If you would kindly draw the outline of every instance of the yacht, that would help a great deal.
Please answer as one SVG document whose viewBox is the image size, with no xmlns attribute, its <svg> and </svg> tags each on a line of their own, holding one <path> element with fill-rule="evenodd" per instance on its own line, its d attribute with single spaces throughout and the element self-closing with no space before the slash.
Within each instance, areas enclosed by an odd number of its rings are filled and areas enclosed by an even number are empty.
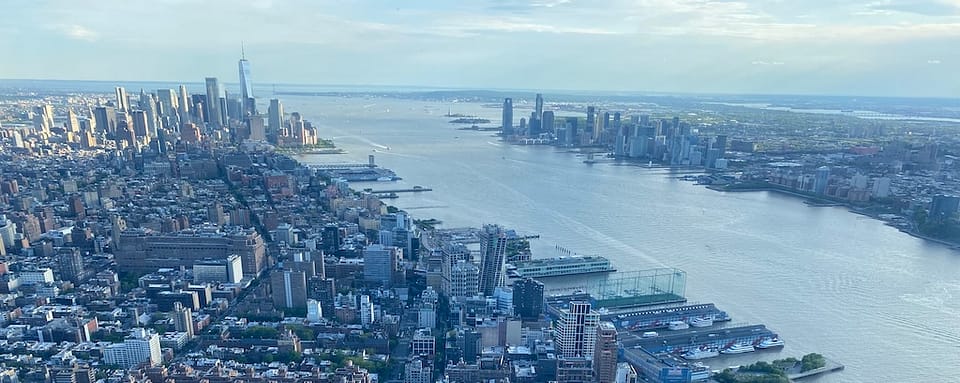
<svg viewBox="0 0 960 383">
<path fill-rule="evenodd" d="M 773 348 L 780 347 L 784 346 L 784 342 L 780 339 L 775 337 L 773 338 L 764 339 L 757 347 L 759 349 L 768 349 Z"/>
<path fill-rule="evenodd" d="M 681 355 L 684 359 L 693 360 L 705 359 L 715 357 L 719 355 L 719 352 L 715 349 L 706 349 L 698 348 L 689 351 Z"/>
<path fill-rule="evenodd" d="M 690 327 L 691 326 L 700 328 L 704 327 L 708 327 L 713 325 L 713 319 L 710 317 L 700 317 L 694 318 L 689 320 Z"/>
<path fill-rule="evenodd" d="M 680 321 L 672 321 L 668 323 L 668 329 L 671 330 L 682 330 L 687 329 L 690 327 L 686 322 Z"/>
<path fill-rule="evenodd" d="M 720 353 L 727 354 L 737 354 L 753 352 L 756 351 L 752 345 L 743 343 L 739 343 L 729 347 L 720 351 Z"/>
</svg>

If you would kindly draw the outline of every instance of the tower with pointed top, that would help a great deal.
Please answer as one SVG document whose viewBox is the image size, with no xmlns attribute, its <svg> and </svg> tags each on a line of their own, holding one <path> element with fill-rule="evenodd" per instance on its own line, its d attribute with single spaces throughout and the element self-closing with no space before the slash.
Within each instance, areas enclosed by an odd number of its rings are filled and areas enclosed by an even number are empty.
<svg viewBox="0 0 960 383">
<path fill-rule="evenodd" d="M 238 63 L 239 77 L 241 92 L 242 114 L 244 116 L 257 114 L 255 103 L 253 96 L 251 78 L 251 69 L 250 62 L 245 59 L 245 54 L 242 43 L 241 45 L 241 58 Z"/>
</svg>

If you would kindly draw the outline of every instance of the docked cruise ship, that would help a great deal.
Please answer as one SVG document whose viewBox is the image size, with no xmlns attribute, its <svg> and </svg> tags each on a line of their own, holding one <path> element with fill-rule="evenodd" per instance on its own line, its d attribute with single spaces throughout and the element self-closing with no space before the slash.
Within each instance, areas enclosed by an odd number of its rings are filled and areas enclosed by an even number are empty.
<svg viewBox="0 0 960 383">
<path fill-rule="evenodd" d="M 600 256 L 565 256 L 554 258 L 535 259 L 529 261 L 521 262 L 507 268 L 508 276 L 514 278 L 520 278 L 529 277 L 533 278 L 607 272 L 612 272 L 616 271 L 608 259 Z"/>
</svg>

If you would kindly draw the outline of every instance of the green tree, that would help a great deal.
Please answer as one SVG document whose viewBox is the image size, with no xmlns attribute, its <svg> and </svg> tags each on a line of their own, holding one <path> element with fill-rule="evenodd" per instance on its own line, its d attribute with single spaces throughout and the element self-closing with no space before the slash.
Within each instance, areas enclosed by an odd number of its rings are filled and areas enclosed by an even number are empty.
<svg viewBox="0 0 960 383">
<path fill-rule="evenodd" d="M 812 353 L 803 356 L 801 360 L 801 372 L 804 372 L 824 367 L 826 364 L 826 359 L 821 355 L 816 353 Z"/>
<path fill-rule="evenodd" d="M 241 332 L 238 336 L 239 338 L 248 339 L 275 339 L 279 338 L 279 331 L 271 327 L 263 326 L 253 326 Z"/>
</svg>

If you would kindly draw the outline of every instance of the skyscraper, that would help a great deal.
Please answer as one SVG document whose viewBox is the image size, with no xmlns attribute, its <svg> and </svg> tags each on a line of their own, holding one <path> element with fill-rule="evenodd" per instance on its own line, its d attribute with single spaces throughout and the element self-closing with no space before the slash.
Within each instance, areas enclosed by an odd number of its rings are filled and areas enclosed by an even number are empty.
<svg viewBox="0 0 960 383">
<path fill-rule="evenodd" d="M 79 133 L 80 129 L 80 125 L 79 120 L 75 112 L 74 112 L 72 108 L 67 110 L 67 124 L 66 122 L 67 131 L 73 133 Z"/>
<path fill-rule="evenodd" d="M 556 328 L 556 347 L 558 356 L 565 358 L 584 358 L 592 361 L 594 355 L 597 337 L 597 330 L 599 322 L 599 314 L 591 310 L 591 303 L 584 301 L 571 301 L 569 309 L 561 309 L 561 316 Z"/>
<path fill-rule="evenodd" d="M 555 129 L 555 117 L 553 111 L 543 111 L 540 129 L 540 133 L 554 133 Z"/>
<path fill-rule="evenodd" d="M 536 95 L 535 110 L 534 112 L 537 120 L 542 120 L 544 99 L 543 101 L 543 99 L 542 94 L 539 93 Z"/>
<path fill-rule="evenodd" d="M 171 89 L 157 89 L 156 93 L 158 102 L 161 106 L 161 111 L 160 116 L 167 117 L 175 116 L 179 105 L 176 93 Z"/>
<path fill-rule="evenodd" d="M 504 266 L 506 242 L 506 235 L 501 227 L 494 225 L 485 225 L 481 234 L 480 252 L 481 256 L 480 293 L 486 296 L 492 296 L 496 287 L 503 285 L 504 279 Z"/>
<path fill-rule="evenodd" d="M 598 327 L 596 347 L 594 355 L 593 366 L 595 373 L 597 383 L 614 383 L 616 380 L 618 352 L 617 335 L 617 331 L 612 322 L 601 322 Z"/>
<path fill-rule="evenodd" d="M 515 282 L 513 286 L 513 301 L 515 313 L 524 320 L 537 320 L 543 311 L 544 301 L 544 284 L 538 281 L 530 278 L 525 278 Z"/>
<path fill-rule="evenodd" d="M 208 122 L 214 127 L 218 128 L 223 126 L 222 114 L 219 101 L 221 93 L 219 84 L 217 78 L 213 77 L 208 77 L 205 79 L 206 91 L 206 110 L 203 114 L 208 118 Z"/>
<path fill-rule="evenodd" d="M 155 100 L 152 94 L 146 93 L 141 88 L 139 107 L 142 110 L 146 112 L 147 120 L 147 128 L 146 137 L 148 142 L 149 139 L 157 136 L 157 124 L 158 118 L 156 104 Z"/>
<path fill-rule="evenodd" d="M 116 107 L 118 109 L 122 112 L 126 112 L 130 111 L 129 100 L 126 92 L 123 87 L 116 87 L 115 90 L 117 102 Z"/>
<path fill-rule="evenodd" d="M 182 124 L 190 121 L 190 106 L 191 100 L 186 89 L 185 85 L 179 85 L 179 91 L 180 99 L 178 100 L 179 114 L 180 119 Z"/>
<path fill-rule="evenodd" d="M 253 98 L 251 75 L 251 69 L 250 62 L 246 60 L 242 51 L 242 56 L 238 63 L 241 94 L 242 116 L 252 115 L 256 115 L 255 102 Z"/>
<path fill-rule="evenodd" d="M 278 99 L 271 99 L 270 104 L 268 110 L 268 120 L 270 131 L 275 133 L 280 130 L 283 124 L 283 107 Z"/>
<path fill-rule="evenodd" d="M 39 132 L 49 133 L 50 129 L 55 126 L 53 119 L 53 111 L 52 106 L 48 104 L 44 104 L 34 108 L 34 123 L 35 129 Z"/>
<path fill-rule="evenodd" d="M 109 106 L 99 106 L 93 110 L 93 119 L 97 129 L 109 135 L 113 135 L 117 133 L 117 114 L 116 110 Z"/>
<path fill-rule="evenodd" d="M 513 125 L 512 126 L 513 116 L 513 107 L 511 98 L 505 98 L 503 103 L 502 114 L 502 136 L 506 139 L 510 136 L 514 134 Z"/>
</svg>

